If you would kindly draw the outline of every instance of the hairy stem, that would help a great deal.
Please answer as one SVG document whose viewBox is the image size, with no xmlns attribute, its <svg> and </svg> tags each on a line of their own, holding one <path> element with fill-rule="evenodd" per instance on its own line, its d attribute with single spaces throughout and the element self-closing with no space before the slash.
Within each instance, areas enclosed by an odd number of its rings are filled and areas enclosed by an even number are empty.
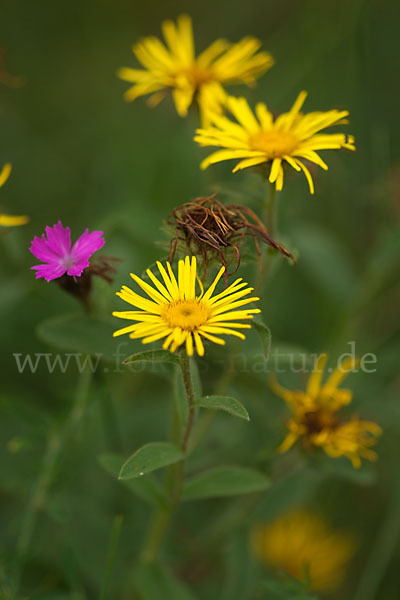
<svg viewBox="0 0 400 600">
<path fill-rule="evenodd" d="M 263 221 L 272 238 L 274 237 L 276 229 L 277 212 L 276 199 L 276 191 L 274 183 L 268 183 L 266 189 L 266 199 L 263 210 Z M 232 350 L 216 386 L 215 394 L 220 395 L 224 395 L 227 391 L 235 375 L 234 362 L 234 357 L 238 352 L 240 341 L 238 339 L 234 342 Z M 190 451 L 197 445 L 206 433 L 216 415 L 215 411 L 209 410 L 204 412 L 197 425 L 194 431 L 190 445 Z M 255 291 L 261 295 L 270 272 L 271 263 L 274 255 L 271 249 L 265 247 L 262 265 L 262 269 L 256 277 Z"/>
<path fill-rule="evenodd" d="M 165 492 L 169 500 L 168 506 L 157 509 L 154 514 L 145 540 L 141 554 L 141 562 L 148 564 L 154 561 L 158 554 L 177 506 L 180 501 L 184 479 L 185 463 L 185 459 L 169 467 L 165 483 Z M 187 418 L 180 439 L 180 447 L 185 453 L 188 449 L 190 436 L 194 422 L 195 410 L 195 398 L 190 367 L 190 362 L 185 350 L 181 350 L 180 365 L 187 403 Z"/>
</svg>

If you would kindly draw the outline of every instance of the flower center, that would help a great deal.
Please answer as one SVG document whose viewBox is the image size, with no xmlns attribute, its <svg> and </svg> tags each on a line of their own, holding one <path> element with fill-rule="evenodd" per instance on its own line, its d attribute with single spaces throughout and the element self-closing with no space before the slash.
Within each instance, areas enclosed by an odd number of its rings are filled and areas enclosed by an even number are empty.
<svg viewBox="0 0 400 600">
<path fill-rule="evenodd" d="M 186 70 L 182 72 L 182 73 L 193 86 L 198 90 L 203 84 L 216 79 L 213 73 L 211 70 L 195 63 Z"/>
<path fill-rule="evenodd" d="M 207 308 L 199 301 L 195 300 L 181 300 L 176 302 L 166 305 L 162 315 L 164 319 L 171 328 L 179 327 L 179 328 L 192 331 L 198 329 L 199 327 L 207 322 L 209 315 Z"/>
<path fill-rule="evenodd" d="M 272 159 L 281 157 L 285 155 L 290 155 L 295 150 L 298 145 L 298 140 L 294 135 L 288 132 L 277 130 L 272 130 L 268 131 L 262 131 L 250 137 L 250 141 L 251 149 L 258 151 L 265 152 L 268 158 Z"/>
<path fill-rule="evenodd" d="M 74 258 L 69 254 L 68 254 L 63 257 L 63 264 L 66 270 L 70 269 L 73 265 L 74 267 L 75 262 Z"/>
<path fill-rule="evenodd" d="M 333 430 L 339 425 L 339 421 L 335 414 L 330 411 L 321 409 L 319 410 L 306 412 L 303 417 L 303 422 L 306 427 L 309 434 L 319 433 L 325 429 Z"/>
</svg>

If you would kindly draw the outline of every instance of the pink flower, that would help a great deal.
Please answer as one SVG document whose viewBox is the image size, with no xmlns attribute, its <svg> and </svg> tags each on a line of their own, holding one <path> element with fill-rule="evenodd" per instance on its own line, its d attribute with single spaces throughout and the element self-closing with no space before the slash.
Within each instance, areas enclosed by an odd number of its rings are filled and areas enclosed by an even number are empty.
<svg viewBox="0 0 400 600">
<path fill-rule="evenodd" d="M 93 253 L 102 248 L 105 242 L 102 231 L 94 231 L 90 234 L 87 228 L 71 248 L 70 227 L 64 228 L 60 221 L 52 227 L 46 226 L 46 235 L 43 234 L 40 238 L 35 236 L 30 246 L 30 250 L 34 256 L 44 263 L 30 268 L 36 271 L 36 279 L 42 277 L 49 281 L 59 278 L 66 273 L 70 276 L 80 277 L 83 270 L 89 266 L 89 260 Z"/>
</svg>

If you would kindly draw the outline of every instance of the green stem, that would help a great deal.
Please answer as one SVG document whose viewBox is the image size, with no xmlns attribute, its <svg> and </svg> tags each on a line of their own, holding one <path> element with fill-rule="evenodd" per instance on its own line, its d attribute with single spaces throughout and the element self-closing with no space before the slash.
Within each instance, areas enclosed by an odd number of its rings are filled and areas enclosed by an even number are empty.
<svg viewBox="0 0 400 600">
<path fill-rule="evenodd" d="M 264 206 L 263 215 L 264 223 L 272 238 L 274 238 L 276 231 L 277 209 L 275 184 L 269 183 L 267 187 L 266 201 Z M 269 275 L 274 254 L 274 253 L 270 248 L 266 247 L 264 250 L 264 256 L 262 262 L 261 272 L 257 275 L 255 288 L 258 293 L 262 293 Z"/>
<path fill-rule="evenodd" d="M 119 542 L 123 519 L 123 515 L 117 515 L 114 520 L 113 525 L 109 547 L 107 555 L 106 563 L 106 567 L 103 579 L 99 600 L 105 600 L 109 587 L 111 580 L 112 575 L 114 568 L 115 560 Z"/>
<path fill-rule="evenodd" d="M 190 434 L 193 424 L 195 412 L 195 400 L 190 367 L 190 361 L 187 353 L 183 351 L 180 358 L 180 363 L 186 396 L 188 412 L 186 424 L 183 433 L 181 443 L 181 447 L 183 451 L 186 451 Z"/>
<path fill-rule="evenodd" d="M 225 395 L 234 376 L 234 358 L 239 350 L 240 339 L 235 339 L 233 346 L 224 369 L 223 370 L 220 377 L 217 382 L 214 393 L 217 395 L 221 396 Z M 217 415 L 217 411 L 210 409 L 206 410 L 203 410 L 193 430 L 190 440 L 189 446 L 189 450 L 191 453 L 204 436 L 212 422 Z"/>
<path fill-rule="evenodd" d="M 15 595 L 18 592 L 21 572 L 24 560 L 29 549 L 35 529 L 38 513 L 45 504 L 56 466 L 62 451 L 69 438 L 81 420 L 85 412 L 92 375 L 90 371 L 84 370 L 80 375 L 74 401 L 70 412 L 60 431 L 49 433 L 47 446 L 38 477 L 34 486 L 32 494 L 23 518 L 20 533 L 16 545 L 14 568 L 14 577 Z"/>
<path fill-rule="evenodd" d="M 276 230 L 276 192 L 275 183 L 270 183 L 267 185 L 266 200 L 264 207 L 263 216 L 264 223 L 271 236 L 274 237 Z"/>
<path fill-rule="evenodd" d="M 152 562 L 156 559 L 176 508 L 180 501 L 184 479 L 185 459 L 169 467 L 165 483 L 165 489 L 166 495 L 170 500 L 168 506 L 157 509 L 152 519 L 143 547 L 141 554 L 141 562 L 147 564 Z M 180 447 L 185 453 L 188 449 L 190 436 L 194 422 L 195 410 L 195 398 L 190 367 L 190 362 L 185 350 L 181 350 L 180 365 L 184 386 L 187 404 L 187 418 L 180 439 Z"/>
<path fill-rule="evenodd" d="M 276 192 L 275 183 L 268 183 L 266 190 L 266 200 L 263 209 L 263 221 L 272 238 L 275 235 L 277 215 Z M 230 357 L 217 383 L 215 393 L 218 395 L 224 395 L 229 387 L 234 377 L 235 373 L 233 358 L 237 353 L 239 348 L 240 340 L 235 340 Z M 203 413 L 194 431 L 190 446 L 190 451 L 198 444 L 205 434 L 216 415 L 216 411 L 209 410 Z M 265 248 L 261 271 L 256 278 L 255 290 L 261 295 L 268 278 L 273 257 L 273 253 L 268 247 Z"/>
</svg>

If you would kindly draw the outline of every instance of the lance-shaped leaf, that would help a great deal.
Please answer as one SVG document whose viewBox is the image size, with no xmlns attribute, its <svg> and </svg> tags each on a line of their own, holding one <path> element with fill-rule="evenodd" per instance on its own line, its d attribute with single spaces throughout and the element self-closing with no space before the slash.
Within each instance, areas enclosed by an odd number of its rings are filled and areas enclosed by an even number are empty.
<svg viewBox="0 0 400 600">
<path fill-rule="evenodd" d="M 167 497 L 166 496 L 157 480 L 149 474 L 148 475 L 134 479 L 122 479 L 121 483 L 129 489 L 136 495 L 145 501 L 152 505 L 160 507 L 166 507 L 168 503 Z M 118 478 L 124 460 L 120 455 L 113 453 L 99 455 L 98 459 L 100 463 L 106 471 L 116 478 Z"/>
<path fill-rule="evenodd" d="M 234 466 L 221 466 L 206 471 L 190 478 L 185 482 L 183 490 L 183 499 L 187 500 L 240 495 L 265 490 L 269 485 L 269 481 L 263 473 L 252 469 Z"/>
<path fill-rule="evenodd" d="M 260 318 L 255 318 L 252 320 L 252 324 L 260 337 L 261 342 L 266 362 L 269 358 L 271 348 L 271 332 L 269 328 Z"/>
<path fill-rule="evenodd" d="M 249 414 L 246 409 L 239 401 L 232 397 L 222 396 L 207 396 L 200 398 L 196 401 L 196 405 L 203 408 L 207 408 L 226 411 L 232 415 L 246 420 L 250 420 Z"/>
<path fill-rule="evenodd" d="M 110 322 L 91 316 L 85 316 L 73 314 L 68 314 L 57 317 L 52 317 L 43 321 L 38 325 L 37 330 L 38 337 L 47 344 L 70 352 L 95 355 L 109 362 L 115 362 L 114 355 L 116 351 L 116 343 L 112 336 L 115 327 Z"/>
<path fill-rule="evenodd" d="M 132 479 L 177 462 L 184 459 L 185 455 L 183 451 L 176 445 L 166 442 L 153 442 L 145 445 L 138 449 L 122 466 L 119 475 L 119 479 Z"/>
<path fill-rule="evenodd" d="M 150 350 L 143 352 L 137 353 L 127 358 L 123 361 L 123 364 L 138 363 L 168 363 L 179 364 L 179 356 L 170 352 L 166 350 Z"/>
</svg>

